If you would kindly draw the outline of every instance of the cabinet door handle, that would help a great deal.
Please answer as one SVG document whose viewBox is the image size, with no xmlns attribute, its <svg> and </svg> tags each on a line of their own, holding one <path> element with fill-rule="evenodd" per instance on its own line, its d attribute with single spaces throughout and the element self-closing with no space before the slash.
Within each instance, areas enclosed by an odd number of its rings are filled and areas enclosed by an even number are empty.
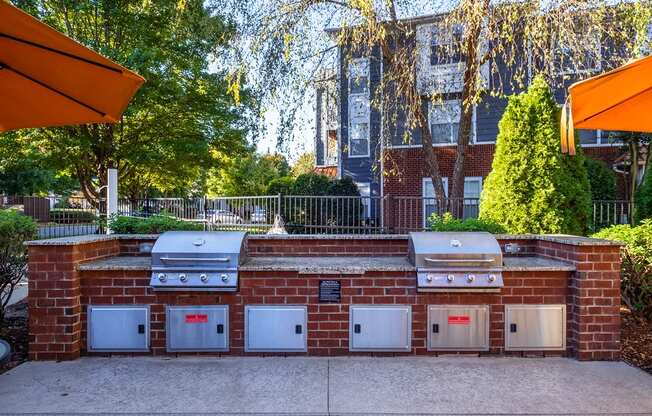
<svg viewBox="0 0 652 416">
<path fill-rule="evenodd" d="M 224 325 L 222 324 L 217 324 L 217 329 L 216 327 L 217 333 L 218 334 L 223 334 L 224 332 Z"/>
<path fill-rule="evenodd" d="M 138 334 L 144 334 L 145 332 L 145 325 L 143 324 L 139 324 L 138 327 Z"/>
<path fill-rule="evenodd" d="M 510 332 L 512 333 L 516 333 L 517 331 L 517 324 L 513 323 L 511 323 L 510 326 Z"/>
<path fill-rule="evenodd" d="M 439 333 L 439 325 L 435 323 L 435 324 L 432 325 L 432 332 L 435 333 Z"/>
<path fill-rule="evenodd" d="M 354 333 L 359 334 L 361 333 L 361 325 L 359 324 L 354 324 Z"/>
<path fill-rule="evenodd" d="M 302 325 L 296 325 L 295 328 L 295 334 L 302 334 Z"/>
</svg>

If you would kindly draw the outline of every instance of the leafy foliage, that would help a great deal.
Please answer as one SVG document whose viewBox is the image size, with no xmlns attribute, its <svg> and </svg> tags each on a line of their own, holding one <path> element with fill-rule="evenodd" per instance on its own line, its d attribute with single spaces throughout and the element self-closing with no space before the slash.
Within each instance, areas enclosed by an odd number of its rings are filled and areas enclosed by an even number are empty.
<svg viewBox="0 0 652 416">
<path fill-rule="evenodd" d="M 485 182 L 480 205 L 480 218 L 500 224 L 510 233 L 567 233 L 585 235 L 588 229 L 591 205 L 589 183 L 580 148 L 577 156 L 571 157 L 561 154 L 559 150 L 559 109 L 549 88 L 541 77 L 537 77 L 527 92 L 510 97 L 508 105 L 500 122 L 492 170 Z"/>
<path fill-rule="evenodd" d="M 315 153 L 305 153 L 300 156 L 294 164 L 291 169 L 291 173 L 293 177 L 297 177 L 301 175 L 313 172 L 315 165 Z"/>
<path fill-rule="evenodd" d="M 633 311 L 645 314 L 648 318 L 652 318 L 652 219 L 642 220 L 641 225 L 634 227 L 627 225 L 617 225 L 604 229 L 592 236 L 594 237 L 623 242 L 625 245 L 622 251 L 622 264 L 621 295 L 624 303 L 630 307 Z"/>
<path fill-rule="evenodd" d="M 589 178 L 592 200 L 614 200 L 616 197 L 616 176 L 614 172 L 605 162 L 589 157 L 585 157 L 585 167 Z"/>
<path fill-rule="evenodd" d="M 57 170 L 65 170 L 78 179 L 83 191 L 90 200 L 98 200 L 98 187 L 105 184 L 107 167 L 119 168 L 121 193 L 133 198 L 145 195 L 151 187 L 162 192 L 189 194 L 202 178 L 203 167 L 215 165 L 214 151 L 231 157 L 245 150 L 244 136 L 248 128 L 248 116 L 253 111 L 252 100 L 244 87 L 240 97 L 241 106 L 237 106 L 228 89 L 223 73 L 213 73 L 208 70 L 211 60 L 220 58 L 232 37 L 233 27 L 219 15 L 219 11 L 205 6 L 203 0 L 164 0 L 155 2 L 135 0 L 64 1 L 32 0 L 16 2 L 26 11 L 83 44 L 139 73 L 147 80 L 131 103 L 120 122 L 115 125 L 105 124 L 25 131 L 18 135 L 21 144 L 39 149 Z"/>
<path fill-rule="evenodd" d="M 330 187 L 331 181 L 327 176 L 315 173 L 307 173 L 298 176 L 295 181 L 292 187 L 292 195 L 310 195 L 312 196 L 327 195 Z"/>
<path fill-rule="evenodd" d="M 216 196 L 249 196 L 264 195 L 268 189 L 269 184 L 274 180 L 289 175 L 289 165 L 285 157 L 279 154 L 273 154 L 259 155 L 252 150 L 248 154 L 232 159 L 224 158 L 220 167 L 210 171 L 207 182 L 208 194 Z"/>
<path fill-rule="evenodd" d="M 441 232 L 452 231 L 464 231 L 468 232 L 475 231 L 485 231 L 494 234 L 500 234 L 506 232 L 505 228 L 498 224 L 489 220 L 472 218 L 462 219 L 457 219 L 453 217 L 451 213 L 446 213 L 442 216 L 433 213 L 428 219 L 428 223 L 431 231 L 437 231 Z"/>
<path fill-rule="evenodd" d="M 277 194 L 286 195 L 290 195 L 294 184 L 294 178 L 287 176 L 276 178 L 269 182 L 266 193 L 269 195 L 279 195 Z"/>
<path fill-rule="evenodd" d="M 164 215 L 154 215 L 147 218 L 142 218 L 122 216 L 118 216 L 113 218 L 109 221 L 109 225 L 112 231 L 119 234 L 159 234 L 166 231 L 196 231 L 204 229 L 202 224 L 179 220 L 173 217 Z"/>
<path fill-rule="evenodd" d="M 18 212 L 13 210 L 0 210 L 0 323 L 2 323 L 4 316 L 4 312 L 10 298 L 16 286 L 22 279 L 26 277 L 27 269 L 26 248 L 23 243 L 28 240 L 36 238 L 37 232 L 37 225 L 33 219 Z"/>
<path fill-rule="evenodd" d="M 636 193 L 636 205 L 635 220 L 637 223 L 647 219 L 652 218 L 652 161 L 649 161 L 645 173 L 643 181 Z"/>
</svg>

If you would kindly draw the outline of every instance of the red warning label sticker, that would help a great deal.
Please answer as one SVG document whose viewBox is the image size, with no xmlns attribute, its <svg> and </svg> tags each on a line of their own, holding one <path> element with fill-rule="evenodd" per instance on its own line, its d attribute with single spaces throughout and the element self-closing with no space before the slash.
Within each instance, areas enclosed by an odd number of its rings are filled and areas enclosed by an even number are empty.
<svg viewBox="0 0 652 416">
<path fill-rule="evenodd" d="M 452 315 L 448 316 L 448 324 L 451 325 L 469 325 L 470 323 L 470 316 L 464 315 Z"/>
<path fill-rule="evenodd" d="M 188 323 L 207 323 L 208 321 L 208 315 L 206 314 L 189 314 L 185 315 L 185 322 Z"/>
</svg>

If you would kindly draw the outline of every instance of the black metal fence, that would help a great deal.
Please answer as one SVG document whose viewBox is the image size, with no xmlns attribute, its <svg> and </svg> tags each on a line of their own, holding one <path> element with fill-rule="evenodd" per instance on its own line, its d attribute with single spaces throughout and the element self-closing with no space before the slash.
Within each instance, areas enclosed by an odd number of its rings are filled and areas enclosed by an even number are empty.
<svg viewBox="0 0 652 416">
<path fill-rule="evenodd" d="M 288 233 L 324 234 L 343 234 L 402 233 L 429 229 L 431 216 L 449 213 L 456 218 L 473 218 L 479 215 L 479 198 L 444 199 L 440 201 L 434 198 L 415 196 L 390 196 L 380 197 L 276 195 L 268 196 L 204 198 L 156 198 L 129 200 L 120 198 L 118 205 L 118 215 L 145 218 L 155 215 L 165 215 L 188 221 L 201 223 L 208 230 L 244 230 L 254 233 L 265 233 L 273 227 L 277 218 L 281 218 Z M 0 196 L 0 208 L 11 208 L 19 210 L 35 219 L 39 227 L 38 238 L 48 238 L 101 233 L 106 232 L 106 205 L 104 201 L 92 202 L 80 197 L 46 197 Z M 630 223 L 634 209 L 633 205 L 627 201 L 594 201 L 592 223 L 595 231 L 610 225 Z"/>
</svg>

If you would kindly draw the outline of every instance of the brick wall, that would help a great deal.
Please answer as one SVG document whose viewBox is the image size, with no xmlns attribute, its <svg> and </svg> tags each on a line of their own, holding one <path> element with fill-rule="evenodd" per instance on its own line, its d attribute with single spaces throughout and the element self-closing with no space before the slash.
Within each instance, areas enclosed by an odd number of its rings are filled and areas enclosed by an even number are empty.
<svg viewBox="0 0 652 416">
<path fill-rule="evenodd" d="M 504 304 L 567 304 L 567 353 L 582 360 L 614 360 L 619 358 L 620 263 L 618 246 L 601 244 L 590 239 L 528 236 L 518 237 L 499 237 L 499 244 L 518 243 L 521 249 L 518 255 L 538 255 L 567 261 L 576 264 L 577 272 L 549 271 L 517 272 L 505 271 L 504 277 L 505 286 L 500 293 L 416 293 L 414 272 L 367 272 L 363 274 L 325 275 L 279 272 L 241 271 L 240 291 L 235 293 L 181 292 L 154 292 L 149 288 L 149 271 L 77 271 L 80 262 L 126 253 L 135 254 L 140 242 L 154 240 L 116 239 L 66 245 L 30 245 L 29 253 L 30 358 L 35 360 L 74 359 L 86 350 L 86 305 L 129 304 L 151 305 L 152 353 L 165 353 L 165 305 L 230 305 L 231 354 L 243 354 L 244 304 L 308 304 L 309 321 L 308 336 L 309 354 L 322 355 L 348 354 L 348 310 L 350 304 L 411 304 L 413 313 L 413 349 L 410 354 L 426 354 L 426 309 L 429 304 L 491 305 L 490 353 L 502 353 L 504 346 Z M 407 254 L 407 237 L 373 238 L 334 237 L 327 239 L 287 236 L 277 238 L 251 237 L 247 244 L 251 255 L 396 255 Z M 318 304 L 318 280 L 335 278 L 342 282 L 342 302 L 338 304 Z"/>
<path fill-rule="evenodd" d="M 384 177 L 384 194 L 396 196 L 422 196 L 422 179 L 427 176 L 422 148 L 416 148 L 391 149 L 385 150 Z M 495 149 L 495 145 L 491 144 L 469 145 L 466 149 L 466 157 L 464 167 L 465 177 L 485 177 L 490 173 Z M 441 147 L 434 147 L 438 160 L 442 177 L 451 178 L 456 156 L 456 147 L 451 146 Z M 584 153 L 588 156 L 604 161 L 609 164 L 613 163 L 621 152 L 618 147 L 593 147 L 591 148 L 583 148 Z M 623 188 L 622 183 L 619 183 L 619 189 Z"/>
<path fill-rule="evenodd" d="M 29 295 L 28 299 L 29 311 L 29 358 L 33 360 L 65 360 L 79 357 L 80 351 L 82 306 L 80 301 L 81 285 L 80 273 L 75 268 L 81 262 L 119 254 L 119 241 L 113 240 L 75 245 L 42 245 L 29 247 L 28 281 Z"/>
<path fill-rule="evenodd" d="M 491 309 L 490 353 L 504 353 L 504 304 L 565 304 L 567 299 L 569 272 L 506 272 L 504 276 L 506 288 L 500 293 L 460 293 L 416 293 L 414 272 L 369 272 L 362 274 L 321 275 L 292 272 L 242 272 L 240 278 L 240 290 L 236 293 L 157 292 L 149 289 L 149 276 L 143 272 L 120 271 L 100 272 L 84 271 L 81 277 L 82 328 L 81 347 L 84 353 L 86 348 L 86 305 L 119 304 L 149 304 L 151 309 L 151 345 L 153 355 L 166 354 L 165 305 L 229 305 L 231 349 L 226 355 L 244 355 L 244 306 L 248 304 L 295 304 L 308 306 L 308 355 L 342 355 L 355 354 L 348 351 L 349 325 L 349 304 L 412 304 L 412 352 L 390 354 L 394 355 L 437 354 L 426 350 L 427 306 L 432 304 L 461 305 L 489 304 Z M 340 304 L 318 303 L 319 279 L 338 279 L 342 286 L 342 299 Z M 546 352 L 545 355 L 558 355 L 563 352 Z"/>
</svg>

